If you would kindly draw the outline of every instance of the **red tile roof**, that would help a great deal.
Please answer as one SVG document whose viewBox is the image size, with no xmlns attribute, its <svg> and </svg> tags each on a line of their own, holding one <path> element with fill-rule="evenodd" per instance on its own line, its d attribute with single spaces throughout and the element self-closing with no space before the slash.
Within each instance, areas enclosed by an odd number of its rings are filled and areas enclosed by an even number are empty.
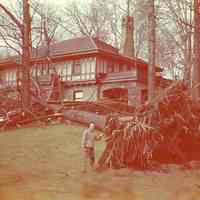
<svg viewBox="0 0 200 200">
<path fill-rule="evenodd" d="M 96 47 L 100 50 L 107 52 L 114 53 L 114 54 L 118 54 L 118 49 L 113 47 L 113 46 L 110 45 L 96 38 L 92 38 L 95 43 Z"/>
<path fill-rule="evenodd" d="M 50 58 L 74 55 L 77 55 L 89 53 L 95 53 L 102 52 L 107 54 L 111 54 L 111 55 L 127 61 L 130 62 L 135 62 L 139 63 L 143 66 L 147 67 L 148 63 L 140 59 L 136 58 L 131 58 L 119 53 L 118 49 L 102 41 L 97 38 L 89 37 L 79 37 L 81 38 L 76 38 L 67 40 L 53 44 L 50 45 L 49 54 Z M 47 57 L 48 50 L 46 46 L 42 47 L 40 47 L 32 50 L 32 56 L 33 60 L 38 59 L 42 59 Z M 19 57 L 17 56 L 13 56 L 8 58 L 0 60 L 0 66 L 7 66 L 19 63 Z"/>
<path fill-rule="evenodd" d="M 53 44 L 50 45 L 49 54 L 50 57 L 66 55 L 75 54 L 83 54 L 87 52 L 96 52 L 101 51 L 114 54 L 118 54 L 118 49 L 117 49 L 106 43 L 96 38 L 88 37 L 83 37 L 79 38 L 76 38 L 67 40 Z M 47 55 L 48 50 L 46 46 L 42 47 L 40 47 L 32 50 L 32 55 L 33 59 L 45 58 Z M 13 56 L 8 58 L 2 59 L 1 58 L 0 63 L 7 64 L 12 62 L 16 60 L 18 56 Z"/>
<path fill-rule="evenodd" d="M 105 52 L 115 53 L 116 54 L 118 53 L 118 49 L 115 48 L 110 45 L 106 44 L 105 42 L 101 41 L 96 38 L 86 37 L 82 37 L 80 38 L 76 38 L 67 40 L 57 43 L 50 45 L 50 57 L 62 55 L 74 54 L 78 53 L 91 52 L 101 50 Z M 48 47 L 41 47 L 39 48 L 34 50 L 33 53 L 33 58 L 39 58 L 46 57 L 48 49 L 46 48 Z"/>
</svg>

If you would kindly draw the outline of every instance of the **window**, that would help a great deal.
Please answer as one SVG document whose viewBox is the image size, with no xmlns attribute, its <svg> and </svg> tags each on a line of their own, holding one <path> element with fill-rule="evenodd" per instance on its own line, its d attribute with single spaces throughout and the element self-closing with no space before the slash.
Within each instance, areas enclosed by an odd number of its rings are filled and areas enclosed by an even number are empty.
<svg viewBox="0 0 200 200">
<path fill-rule="evenodd" d="M 11 78 L 14 83 L 16 80 L 16 71 L 12 71 L 12 78 Z"/>
<path fill-rule="evenodd" d="M 2 85 L 4 81 L 3 82 L 3 77 L 1 73 L 0 76 L 0 85 Z"/>
<path fill-rule="evenodd" d="M 91 73 L 95 73 L 96 66 L 96 62 L 95 59 L 91 58 L 90 60 L 91 66 Z"/>
<path fill-rule="evenodd" d="M 67 74 L 67 70 L 65 66 L 62 70 L 62 75 L 61 76 L 63 81 L 67 80 L 66 79 Z"/>
<path fill-rule="evenodd" d="M 72 71 L 73 75 L 80 75 L 81 73 L 81 64 L 79 60 L 76 61 L 74 61 L 73 66 L 73 67 Z"/>
<path fill-rule="evenodd" d="M 36 67 L 33 67 L 32 70 L 32 76 L 35 77 L 36 77 Z"/>
<path fill-rule="evenodd" d="M 40 74 L 41 76 L 45 75 L 45 66 L 43 62 L 40 66 Z"/>
<path fill-rule="evenodd" d="M 115 63 L 114 68 L 114 72 L 119 72 L 120 70 L 119 63 Z"/>
<path fill-rule="evenodd" d="M 48 68 L 46 64 L 44 62 L 41 67 L 41 75 L 47 75 L 48 73 Z"/>
<path fill-rule="evenodd" d="M 71 76 L 71 70 L 72 62 L 70 61 L 66 63 L 66 69 L 68 77 L 70 74 Z"/>
<path fill-rule="evenodd" d="M 123 66 L 123 71 L 126 72 L 127 70 L 127 65 L 125 63 Z"/>
<path fill-rule="evenodd" d="M 114 63 L 111 61 L 109 61 L 108 64 L 108 73 L 110 73 L 114 72 Z"/>
<path fill-rule="evenodd" d="M 8 85 L 11 83 L 12 79 L 12 73 L 13 72 L 10 71 L 6 72 L 6 81 Z"/>
<path fill-rule="evenodd" d="M 58 66 L 57 68 L 57 72 L 59 76 L 62 76 L 62 66 Z"/>
<path fill-rule="evenodd" d="M 74 91 L 73 98 L 75 101 L 82 101 L 84 96 L 83 93 L 84 92 L 80 90 L 78 91 Z"/>
<path fill-rule="evenodd" d="M 148 99 L 148 90 L 146 89 L 142 89 L 141 92 L 141 103 L 145 103 Z"/>
<path fill-rule="evenodd" d="M 132 69 L 132 65 L 130 63 L 127 68 L 128 71 L 131 71 Z"/>
<path fill-rule="evenodd" d="M 37 76 L 41 76 L 41 66 L 39 64 L 37 67 Z"/>
</svg>

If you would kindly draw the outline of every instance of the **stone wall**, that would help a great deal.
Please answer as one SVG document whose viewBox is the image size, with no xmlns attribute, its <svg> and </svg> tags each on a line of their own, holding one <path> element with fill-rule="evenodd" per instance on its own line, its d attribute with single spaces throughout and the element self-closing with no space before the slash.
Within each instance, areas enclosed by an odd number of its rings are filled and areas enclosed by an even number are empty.
<svg viewBox="0 0 200 200">
<path fill-rule="evenodd" d="M 66 88 L 64 89 L 63 98 L 65 101 L 73 101 L 74 99 L 74 92 L 78 91 L 82 91 L 83 93 L 83 97 L 82 101 L 97 101 L 97 86 L 95 85 L 89 85 L 85 86 L 75 86 L 68 88 Z"/>
<path fill-rule="evenodd" d="M 144 87 L 144 85 L 136 83 L 137 82 L 119 82 L 115 83 L 107 83 L 102 85 L 100 89 L 100 98 L 103 98 L 103 91 L 108 89 L 115 88 L 127 88 L 128 90 L 128 104 L 131 105 L 135 106 L 139 104 L 140 104 L 141 100 L 141 91 Z"/>
<path fill-rule="evenodd" d="M 73 101 L 74 99 L 74 92 L 78 91 L 82 91 L 83 93 L 83 97 L 82 101 L 96 101 L 99 99 L 103 99 L 103 91 L 113 88 L 124 88 L 128 89 L 128 104 L 131 105 L 135 106 L 141 103 L 141 90 L 146 88 L 144 84 L 133 82 L 117 82 L 113 83 L 105 83 L 99 87 L 100 86 L 95 85 L 77 86 L 72 86 L 74 87 L 64 89 L 63 98 L 66 101 Z"/>
</svg>

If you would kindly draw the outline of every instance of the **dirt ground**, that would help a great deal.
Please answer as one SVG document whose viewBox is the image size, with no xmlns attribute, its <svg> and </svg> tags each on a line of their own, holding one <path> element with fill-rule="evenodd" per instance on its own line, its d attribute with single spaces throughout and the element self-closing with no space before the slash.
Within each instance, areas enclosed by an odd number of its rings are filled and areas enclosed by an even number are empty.
<svg viewBox="0 0 200 200">
<path fill-rule="evenodd" d="M 13 131 L 8 131 L 0 133 L 0 200 L 91 200 L 98 200 L 102 199 L 107 200 L 194 200 L 200 200 L 200 165 L 197 161 L 192 163 L 194 168 L 191 170 L 186 170 L 179 166 L 171 165 L 166 167 L 169 173 L 147 172 L 142 172 L 125 170 L 109 171 L 102 173 L 91 172 L 84 174 L 81 173 L 81 165 L 80 140 L 83 127 L 68 125 L 54 125 L 46 128 L 36 128 L 38 127 L 20 129 Z M 99 156 L 104 147 L 104 143 L 100 141 L 97 145 L 97 156 Z"/>
</svg>

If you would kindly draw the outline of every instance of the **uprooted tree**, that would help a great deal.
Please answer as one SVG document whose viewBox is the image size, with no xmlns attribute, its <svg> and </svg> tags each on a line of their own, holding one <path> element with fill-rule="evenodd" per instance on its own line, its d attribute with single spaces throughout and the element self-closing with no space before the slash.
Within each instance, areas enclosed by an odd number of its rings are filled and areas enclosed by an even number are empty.
<svg viewBox="0 0 200 200">
<path fill-rule="evenodd" d="M 150 169 L 157 168 L 159 164 L 166 164 L 171 163 L 186 164 L 192 160 L 199 160 L 200 156 L 198 153 L 200 149 L 200 129 L 199 125 L 200 117 L 200 104 L 197 103 L 189 96 L 187 87 L 181 82 L 172 85 L 165 91 L 155 99 L 156 104 L 147 104 L 138 108 L 136 112 L 128 122 L 120 122 L 120 118 L 116 116 L 109 116 L 107 120 L 107 124 L 105 131 L 107 145 L 99 161 L 100 168 L 125 168 Z"/>
<path fill-rule="evenodd" d="M 200 31 L 200 0 L 195 0 L 194 7 L 195 5 L 194 24 L 194 61 L 192 83 L 193 81 L 192 95 L 189 87 L 182 82 L 175 83 L 165 90 L 158 96 L 153 98 L 149 98 L 150 101 L 145 105 L 137 108 L 137 110 L 130 121 L 126 122 L 120 122 L 120 118 L 116 116 L 109 116 L 107 120 L 107 125 L 105 129 L 106 139 L 107 145 L 98 163 L 99 163 L 100 168 L 125 168 L 152 169 L 160 164 L 174 163 L 183 164 L 188 167 L 188 162 L 194 160 L 200 160 L 199 149 L 200 151 L 200 128 L 199 124 L 200 120 L 200 106 L 199 99 L 200 95 L 199 91 L 200 77 Z M 149 49 L 150 58 L 153 59 L 153 49 Z M 151 48 L 153 47 L 153 38 L 149 37 L 152 44 Z"/>
</svg>

